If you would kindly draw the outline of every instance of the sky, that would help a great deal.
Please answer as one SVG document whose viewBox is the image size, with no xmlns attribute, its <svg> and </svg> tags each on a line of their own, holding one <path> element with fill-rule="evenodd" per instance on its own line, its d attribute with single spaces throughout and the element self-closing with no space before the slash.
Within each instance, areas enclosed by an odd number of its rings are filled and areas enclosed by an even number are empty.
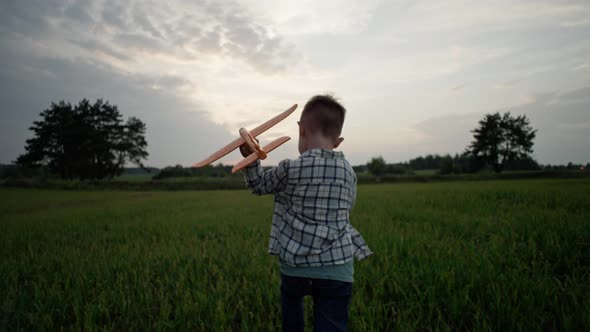
<svg viewBox="0 0 590 332">
<path fill-rule="evenodd" d="M 293 139 L 270 154 L 265 164 L 273 165 L 283 158 L 297 158 L 297 121 L 304 104 L 312 95 L 331 93 L 347 108 L 341 149 L 354 166 L 381 155 L 388 163 L 401 162 L 425 154 L 462 153 L 472 140 L 472 131 L 484 114 L 498 112 L 527 116 L 537 131 L 533 156 L 541 164 L 590 163 L 590 1 L 577 1 L 391 1 L 309 0 L 291 1 L 257 0 L 216 1 L 14 0 L 3 0 L 0 6 L 0 163 L 9 163 L 23 153 L 26 139 L 33 137 L 29 127 L 52 102 L 102 98 L 117 106 L 125 118 L 135 116 L 146 123 L 149 158 L 144 164 L 156 167 L 179 164 L 187 166 L 203 159 L 236 137 L 240 127 L 252 128 L 293 105 L 300 105 L 296 113 L 259 137 L 262 144 L 285 134 Z M 235 151 L 218 162 L 231 165 L 242 157 Z"/>
</svg>

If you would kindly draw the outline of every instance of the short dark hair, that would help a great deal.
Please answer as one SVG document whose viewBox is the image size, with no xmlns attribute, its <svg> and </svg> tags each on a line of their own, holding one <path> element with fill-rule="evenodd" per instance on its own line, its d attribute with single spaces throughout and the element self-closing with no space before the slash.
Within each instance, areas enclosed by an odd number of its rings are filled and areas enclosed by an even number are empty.
<svg viewBox="0 0 590 332">
<path fill-rule="evenodd" d="M 313 132 L 320 131 L 324 136 L 336 139 L 340 137 L 344 121 L 346 110 L 332 95 L 316 95 L 307 102 L 301 114 L 301 122 Z"/>
</svg>

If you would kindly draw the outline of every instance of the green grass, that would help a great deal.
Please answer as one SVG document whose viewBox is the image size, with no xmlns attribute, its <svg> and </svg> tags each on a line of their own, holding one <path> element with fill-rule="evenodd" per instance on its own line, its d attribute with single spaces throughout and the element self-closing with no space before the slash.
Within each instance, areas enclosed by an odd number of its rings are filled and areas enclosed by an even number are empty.
<svg viewBox="0 0 590 332">
<path fill-rule="evenodd" d="M 121 182 L 144 182 L 151 181 L 152 178 L 155 173 L 150 173 L 146 174 L 124 174 L 120 176 L 114 178 L 112 181 Z"/>
<path fill-rule="evenodd" d="M 434 175 L 438 174 L 439 170 L 437 169 L 429 169 L 425 170 L 415 170 L 414 173 L 416 175 L 421 175 L 425 176 Z"/>
<path fill-rule="evenodd" d="M 0 188 L 0 300 L 1 307 L 0 330 L 60 329 L 153 330 L 277 330 L 280 325 L 277 258 L 266 255 L 273 197 L 256 197 L 245 191 L 134 192 L 130 191 L 60 191 Z M 355 265 L 355 280 L 350 325 L 351 331 L 419 330 L 590 330 L 590 179 L 570 180 L 534 180 L 371 185 L 360 186 L 352 221 L 376 254 L 372 257 Z"/>
</svg>

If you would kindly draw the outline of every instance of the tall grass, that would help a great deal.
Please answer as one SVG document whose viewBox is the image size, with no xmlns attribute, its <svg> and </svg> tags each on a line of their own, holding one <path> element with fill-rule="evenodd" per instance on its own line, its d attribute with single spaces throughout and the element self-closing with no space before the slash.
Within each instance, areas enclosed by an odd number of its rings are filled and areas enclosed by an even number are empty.
<svg viewBox="0 0 590 332">
<path fill-rule="evenodd" d="M 26 189 L 0 189 L 0 288 L 1 312 L 0 330 L 61 329 L 153 330 L 278 330 L 280 325 L 277 259 L 266 254 L 273 197 L 256 197 L 245 191 L 128 192 L 57 191 Z M 588 217 L 590 180 L 528 180 L 360 186 L 352 219 L 375 253 L 373 257 L 355 264 L 355 279 L 350 326 L 352 331 L 416 330 L 590 330 L 590 221 Z"/>
</svg>

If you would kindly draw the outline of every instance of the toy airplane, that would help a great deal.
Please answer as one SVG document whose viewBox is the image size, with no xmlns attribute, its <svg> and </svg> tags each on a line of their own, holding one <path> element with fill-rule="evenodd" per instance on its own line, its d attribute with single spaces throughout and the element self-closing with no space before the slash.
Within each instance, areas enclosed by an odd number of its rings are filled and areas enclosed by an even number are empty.
<svg viewBox="0 0 590 332">
<path fill-rule="evenodd" d="M 266 122 L 249 131 L 244 128 L 240 128 L 239 131 L 240 137 L 214 153 L 204 160 L 193 165 L 195 167 L 203 167 L 221 158 L 242 145 L 247 144 L 254 152 L 236 164 L 232 169 L 232 174 L 251 164 L 259 159 L 263 160 L 267 158 L 267 153 L 272 151 L 289 140 L 291 138 L 287 136 L 280 137 L 262 148 L 260 146 L 254 138 L 266 131 L 293 113 L 297 107 L 297 103 L 285 111 Z"/>
</svg>

